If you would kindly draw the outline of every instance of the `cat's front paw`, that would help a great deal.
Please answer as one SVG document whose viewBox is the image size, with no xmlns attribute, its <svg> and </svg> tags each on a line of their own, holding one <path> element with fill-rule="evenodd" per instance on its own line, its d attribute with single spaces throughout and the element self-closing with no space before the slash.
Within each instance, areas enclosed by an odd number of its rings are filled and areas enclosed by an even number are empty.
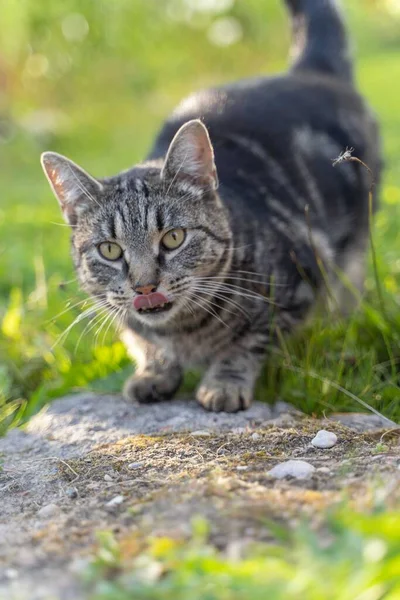
<svg viewBox="0 0 400 600">
<path fill-rule="evenodd" d="M 207 410 L 217 412 L 235 412 L 247 409 L 251 405 L 253 390 L 245 385 L 239 385 L 235 383 L 225 382 L 216 381 L 201 384 L 197 392 L 196 397 L 197 401 Z"/>
<path fill-rule="evenodd" d="M 159 402 L 169 400 L 173 397 L 180 385 L 182 380 L 182 373 L 180 367 L 176 367 L 167 372 L 157 373 L 150 371 L 145 371 L 139 375 L 135 375 L 126 381 L 123 392 L 124 397 L 128 400 L 143 403 Z"/>
</svg>

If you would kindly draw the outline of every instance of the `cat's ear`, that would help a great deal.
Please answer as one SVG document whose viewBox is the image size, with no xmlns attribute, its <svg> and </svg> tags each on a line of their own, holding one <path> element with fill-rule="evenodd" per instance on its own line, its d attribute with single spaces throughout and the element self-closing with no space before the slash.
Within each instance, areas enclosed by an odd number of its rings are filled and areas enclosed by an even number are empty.
<svg viewBox="0 0 400 600">
<path fill-rule="evenodd" d="M 214 158 L 214 152 L 207 129 L 200 120 L 191 120 L 182 126 L 177 132 L 170 145 L 161 174 L 161 178 L 176 178 L 179 176 L 190 178 L 197 184 L 201 186 L 210 186 L 216 190 L 218 186 L 218 178 Z"/>
<path fill-rule="evenodd" d="M 77 221 L 79 214 L 85 211 L 89 206 L 97 203 L 97 198 L 103 189 L 102 184 L 91 176 L 75 163 L 67 158 L 55 152 L 46 152 L 41 155 L 41 163 L 46 176 L 55 195 L 58 200 L 65 219 L 70 225 L 75 225 Z"/>
</svg>

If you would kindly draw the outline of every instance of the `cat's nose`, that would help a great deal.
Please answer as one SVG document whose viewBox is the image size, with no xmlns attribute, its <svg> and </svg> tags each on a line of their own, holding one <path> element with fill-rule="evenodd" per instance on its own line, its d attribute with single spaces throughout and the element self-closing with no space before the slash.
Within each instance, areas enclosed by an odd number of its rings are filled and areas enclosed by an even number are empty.
<svg viewBox="0 0 400 600">
<path fill-rule="evenodd" d="M 150 284 L 143 285 L 139 284 L 134 287 L 135 292 L 139 294 L 147 295 L 156 291 L 157 287 L 157 285 L 153 283 L 148 283 Z"/>
</svg>

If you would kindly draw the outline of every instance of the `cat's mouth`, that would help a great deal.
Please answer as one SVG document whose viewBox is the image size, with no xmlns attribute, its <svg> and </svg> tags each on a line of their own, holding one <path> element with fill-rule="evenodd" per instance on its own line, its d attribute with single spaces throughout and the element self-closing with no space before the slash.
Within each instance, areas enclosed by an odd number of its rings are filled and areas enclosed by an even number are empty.
<svg viewBox="0 0 400 600">
<path fill-rule="evenodd" d="M 155 292 L 150 294 L 144 295 L 136 296 L 133 301 L 133 305 L 137 312 L 142 313 L 151 314 L 155 313 L 166 312 L 172 308 L 172 302 L 163 294 L 159 292 Z"/>
<path fill-rule="evenodd" d="M 139 313 L 147 313 L 145 314 L 151 313 L 151 314 L 155 313 L 166 312 L 172 308 L 172 302 L 168 302 L 162 305 L 137 309 Z"/>
</svg>

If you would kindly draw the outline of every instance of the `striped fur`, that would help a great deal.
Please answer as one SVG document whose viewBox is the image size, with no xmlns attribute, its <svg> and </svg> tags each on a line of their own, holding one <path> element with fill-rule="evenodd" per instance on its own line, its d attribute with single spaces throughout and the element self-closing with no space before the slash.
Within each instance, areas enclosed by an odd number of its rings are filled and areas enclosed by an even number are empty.
<svg viewBox="0 0 400 600">
<path fill-rule="evenodd" d="M 205 373 L 197 393 L 198 401 L 208 410 L 235 411 L 249 407 L 262 362 L 280 332 L 290 332 L 307 317 L 326 290 L 326 276 L 335 283 L 337 268 L 347 273 L 355 285 L 362 287 L 362 270 L 368 238 L 368 179 L 358 163 L 348 163 L 333 171 L 331 160 L 346 147 L 355 147 L 357 156 L 368 163 L 379 179 L 380 159 L 377 127 L 367 107 L 354 89 L 343 24 L 333 0 L 286 0 L 293 15 L 297 51 L 291 70 L 285 76 L 246 81 L 196 94 L 182 103 L 164 125 L 146 162 L 107 180 L 96 181 L 68 159 L 50 152 L 43 155 L 43 166 L 68 222 L 73 226 L 72 247 L 74 261 L 83 288 L 115 312 L 123 326 L 123 338 L 137 365 L 135 376 L 126 383 L 125 396 L 145 402 L 169 399 L 177 391 L 185 364 L 203 364 Z M 133 308 L 134 288 L 151 282 L 172 301 L 172 309 L 158 314 L 138 313 Z M 177 227 L 185 229 L 186 238 L 179 250 L 164 252 L 159 240 L 166 231 Z M 111 263 L 100 256 L 97 245 L 106 240 L 116 241 L 123 250 L 123 258 Z"/>
</svg>

